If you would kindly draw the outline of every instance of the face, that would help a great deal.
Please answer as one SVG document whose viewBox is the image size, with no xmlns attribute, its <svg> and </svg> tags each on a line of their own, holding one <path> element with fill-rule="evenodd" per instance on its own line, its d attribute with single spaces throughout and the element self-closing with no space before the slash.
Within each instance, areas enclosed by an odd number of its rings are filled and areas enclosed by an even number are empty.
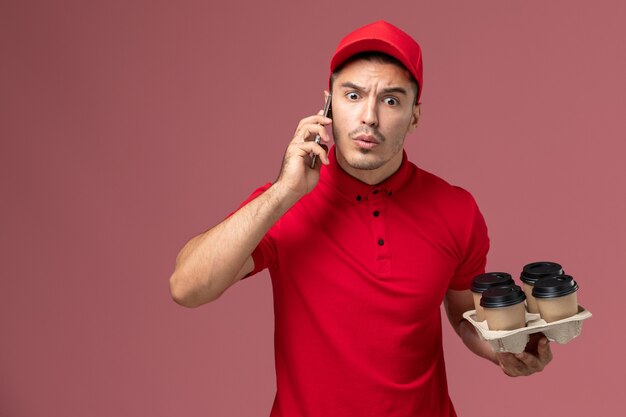
<svg viewBox="0 0 626 417">
<path fill-rule="evenodd" d="M 373 184 L 381 182 L 395 172 L 401 164 L 404 140 L 407 134 L 414 130 L 419 119 L 419 105 L 414 105 L 415 91 L 408 71 L 393 64 L 378 62 L 374 60 L 357 60 L 345 66 L 334 80 L 332 109 L 333 117 L 333 131 L 337 154 L 337 161 L 346 172 L 366 183 Z"/>
</svg>

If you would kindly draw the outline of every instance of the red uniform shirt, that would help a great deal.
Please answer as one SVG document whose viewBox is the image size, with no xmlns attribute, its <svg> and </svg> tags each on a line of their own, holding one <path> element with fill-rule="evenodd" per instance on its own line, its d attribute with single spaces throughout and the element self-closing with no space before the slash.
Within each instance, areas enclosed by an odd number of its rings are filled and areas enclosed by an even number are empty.
<svg viewBox="0 0 626 417">
<path fill-rule="evenodd" d="M 251 275 L 268 267 L 272 278 L 275 315 L 275 351 L 277 391 L 271 417 L 416 417 L 447 417 L 456 415 L 448 395 L 442 345 L 440 307 L 447 289 L 468 290 L 472 277 L 484 272 L 489 243 L 485 223 L 471 195 L 410 163 L 405 154 L 400 170 L 376 187 L 365 184 L 345 173 L 336 162 L 333 150 L 329 153 L 331 164 L 322 168 L 320 181 L 313 191 L 297 202 L 269 231 L 253 253 L 255 268 Z M 269 184 L 254 192 L 248 201 L 268 188 Z"/>
</svg>

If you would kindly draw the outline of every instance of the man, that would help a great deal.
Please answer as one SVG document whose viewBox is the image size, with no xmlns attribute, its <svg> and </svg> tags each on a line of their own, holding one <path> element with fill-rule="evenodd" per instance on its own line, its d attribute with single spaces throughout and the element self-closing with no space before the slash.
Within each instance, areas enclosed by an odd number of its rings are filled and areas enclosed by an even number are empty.
<svg viewBox="0 0 626 417">
<path fill-rule="evenodd" d="M 410 163 L 402 147 L 406 136 L 416 129 L 420 116 L 420 95 L 423 88 L 421 51 L 419 45 L 403 31 L 382 21 L 358 29 L 342 39 L 331 61 L 332 120 L 319 114 L 302 119 L 286 151 L 278 180 L 257 190 L 236 212 L 212 229 L 192 239 L 180 252 L 170 283 L 173 299 L 190 308 L 215 300 L 232 284 L 267 267 L 272 277 L 275 312 L 275 349 L 277 392 L 271 416 L 362 416 L 455 416 L 455 411 L 448 395 L 441 336 L 440 306 L 443 301 L 450 323 L 471 351 L 497 364 L 509 375 L 526 375 L 542 370 L 552 357 L 545 337 L 531 351 L 519 355 L 495 354 L 461 315 L 474 307 L 469 287 L 473 277 L 484 272 L 489 243 L 485 223 L 471 195 Z M 335 146 L 327 151 L 330 140 L 325 127 L 332 124 Z M 322 144 L 314 142 L 318 134 Z"/>
</svg>

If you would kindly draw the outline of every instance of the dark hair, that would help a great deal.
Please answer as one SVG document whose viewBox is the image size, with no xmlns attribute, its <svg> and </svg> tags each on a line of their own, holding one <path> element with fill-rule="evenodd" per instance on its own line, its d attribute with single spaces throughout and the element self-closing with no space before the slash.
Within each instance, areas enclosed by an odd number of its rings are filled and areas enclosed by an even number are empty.
<svg viewBox="0 0 626 417">
<path fill-rule="evenodd" d="M 353 55 L 336 68 L 332 73 L 330 79 L 330 84 L 331 92 L 335 80 L 346 65 L 358 60 L 365 60 L 394 65 L 406 71 L 414 88 L 415 94 L 414 104 L 417 104 L 417 98 L 419 95 L 419 86 L 417 82 L 410 72 L 406 68 L 402 62 L 395 58 L 385 53 L 374 51 L 366 51 Z"/>
</svg>

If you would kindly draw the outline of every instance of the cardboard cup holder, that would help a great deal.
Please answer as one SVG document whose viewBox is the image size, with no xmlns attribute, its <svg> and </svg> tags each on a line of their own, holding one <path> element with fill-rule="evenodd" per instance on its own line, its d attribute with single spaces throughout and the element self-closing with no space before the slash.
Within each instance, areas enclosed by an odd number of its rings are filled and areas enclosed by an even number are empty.
<svg viewBox="0 0 626 417">
<path fill-rule="evenodd" d="M 497 352 L 502 352 L 519 353 L 523 352 L 529 339 L 530 334 L 541 332 L 551 341 L 561 344 L 566 344 L 581 333 L 582 329 L 582 322 L 592 316 L 591 312 L 579 305 L 577 314 L 567 318 L 549 323 L 542 319 L 539 314 L 535 314 L 526 312 L 526 326 L 518 329 L 501 331 L 489 330 L 486 321 L 476 321 L 476 310 L 466 311 L 462 316 L 467 320 L 476 328 L 481 338 L 489 342 L 493 350 Z"/>
</svg>

